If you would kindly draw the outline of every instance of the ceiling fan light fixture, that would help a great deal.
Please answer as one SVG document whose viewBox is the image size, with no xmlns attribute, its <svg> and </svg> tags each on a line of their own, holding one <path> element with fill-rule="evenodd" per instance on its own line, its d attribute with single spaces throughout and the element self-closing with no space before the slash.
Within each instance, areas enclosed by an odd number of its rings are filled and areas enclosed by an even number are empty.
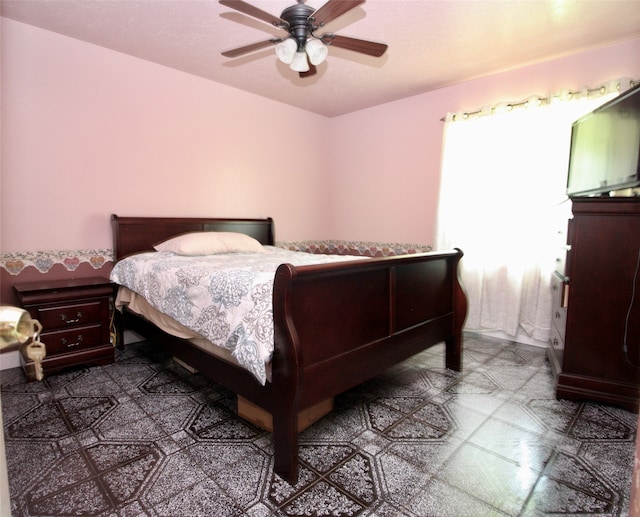
<svg viewBox="0 0 640 517">
<path fill-rule="evenodd" d="M 290 65 L 291 69 L 297 72 L 306 72 L 310 70 L 309 64 L 305 50 L 300 52 L 296 52 L 293 59 L 292 63 Z"/>
<path fill-rule="evenodd" d="M 315 31 L 363 3 L 367 0 L 327 0 L 317 10 L 305 4 L 306 0 L 297 0 L 297 3 L 284 9 L 279 17 L 264 11 L 243 0 L 217 0 L 222 4 L 286 32 L 287 36 L 273 37 L 267 40 L 222 52 L 222 56 L 234 58 L 275 44 L 276 57 L 282 62 L 289 65 L 292 70 L 300 73 L 300 77 L 309 77 L 317 73 L 317 65 L 323 63 L 328 55 L 328 45 L 375 57 L 380 57 L 386 52 L 387 45 L 371 41 L 332 34 L 315 35 Z"/>
<path fill-rule="evenodd" d="M 295 40 L 291 38 L 289 38 L 276 45 L 275 50 L 276 55 L 279 60 L 284 63 L 290 65 L 293 63 L 294 59 L 297 49 L 297 44 Z"/>
<path fill-rule="evenodd" d="M 317 39 L 310 39 L 306 44 L 305 49 L 308 55 L 310 63 L 313 65 L 318 65 L 325 61 L 328 54 L 328 50 L 327 46 Z"/>
</svg>

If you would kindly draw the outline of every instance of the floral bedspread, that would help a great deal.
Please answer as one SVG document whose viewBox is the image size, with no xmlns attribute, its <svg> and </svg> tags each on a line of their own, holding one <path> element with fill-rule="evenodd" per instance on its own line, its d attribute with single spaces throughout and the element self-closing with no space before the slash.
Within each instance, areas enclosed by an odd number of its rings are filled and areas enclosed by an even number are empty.
<svg viewBox="0 0 640 517">
<path fill-rule="evenodd" d="M 265 245 L 263 253 L 234 253 L 219 255 L 195 256 L 180 256 L 170 252 L 153 252 L 134 255 L 116 263 L 110 275 L 111 280 L 130 289 L 143 297 L 154 307 L 215 344 L 228 349 L 239 363 L 253 374 L 263 385 L 266 381 L 266 365 L 270 361 L 274 347 L 274 331 L 272 305 L 272 294 L 275 272 L 280 264 L 289 263 L 295 266 L 354 260 L 362 257 L 313 254 L 286 250 Z"/>
</svg>

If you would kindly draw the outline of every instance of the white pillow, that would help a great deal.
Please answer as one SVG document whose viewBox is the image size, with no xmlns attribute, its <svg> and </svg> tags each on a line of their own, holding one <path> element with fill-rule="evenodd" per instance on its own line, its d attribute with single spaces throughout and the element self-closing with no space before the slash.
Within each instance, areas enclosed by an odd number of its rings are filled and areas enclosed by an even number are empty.
<svg viewBox="0 0 640 517">
<path fill-rule="evenodd" d="M 263 252 L 264 250 L 261 244 L 255 239 L 245 234 L 230 232 L 194 232 L 181 235 L 170 239 L 159 244 L 153 247 L 157 251 L 169 251 L 181 255 L 189 256 L 218 254 L 238 252 Z"/>
</svg>

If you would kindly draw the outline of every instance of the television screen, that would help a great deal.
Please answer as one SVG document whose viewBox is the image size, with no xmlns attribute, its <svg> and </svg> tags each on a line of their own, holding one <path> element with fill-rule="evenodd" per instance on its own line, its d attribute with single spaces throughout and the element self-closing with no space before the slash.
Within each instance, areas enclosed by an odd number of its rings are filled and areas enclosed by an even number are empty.
<svg viewBox="0 0 640 517">
<path fill-rule="evenodd" d="M 610 192 L 640 186 L 640 84 L 574 122 L 572 132 L 567 191 L 568 197 L 598 195 L 606 194 Z"/>
</svg>

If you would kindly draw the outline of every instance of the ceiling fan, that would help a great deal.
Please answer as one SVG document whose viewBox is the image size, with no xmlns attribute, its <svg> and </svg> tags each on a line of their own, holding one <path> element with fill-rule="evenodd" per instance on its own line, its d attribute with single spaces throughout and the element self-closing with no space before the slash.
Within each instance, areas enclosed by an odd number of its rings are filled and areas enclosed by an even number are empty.
<svg viewBox="0 0 640 517">
<path fill-rule="evenodd" d="M 382 56 L 388 47 L 384 44 L 328 33 L 318 35 L 314 33 L 329 22 L 366 1 L 364 0 L 329 0 L 317 10 L 304 4 L 304 0 L 298 0 L 298 3 L 283 10 L 280 17 L 274 16 L 242 0 L 219 0 L 219 3 L 270 24 L 287 32 L 287 37 L 275 38 L 222 52 L 223 56 L 233 58 L 274 45 L 278 59 L 287 64 L 303 78 L 317 73 L 316 66 L 324 61 L 328 53 L 328 46 L 338 47 L 376 57 Z"/>
</svg>

